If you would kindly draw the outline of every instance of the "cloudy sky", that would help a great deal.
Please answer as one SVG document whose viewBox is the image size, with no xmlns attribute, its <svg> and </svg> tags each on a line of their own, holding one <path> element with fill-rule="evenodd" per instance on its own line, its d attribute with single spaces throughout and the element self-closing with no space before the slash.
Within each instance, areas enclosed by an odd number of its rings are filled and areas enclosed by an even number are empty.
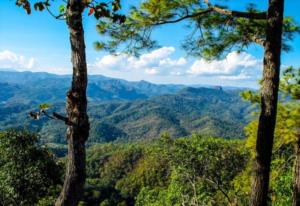
<svg viewBox="0 0 300 206">
<path fill-rule="evenodd" d="M 143 54 L 139 57 L 135 57 L 122 54 L 115 56 L 102 52 L 94 51 L 93 44 L 99 37 L 95 30 L 96 21 L 92 18 L 85 15 L 84 20 L 89 74 L 98 74 L 130 80 L 145 80 L 157 83 L 207 84 L 218 85 L 226 85 L 248 87 L 256 87 L 258 81 L 261 75 L 263 50 L 258 46 L 252 46 L 247 50 L 239 54 L 234 51 L 230 52 L 224 59 L 208 62 L 203 59 L 199 58 L 188 57 L 185 52 L 181 49 L 181 42 L 188 31 L 184 24 L 162 26 L 154 31 L 153 38 L 157 40 L 161 46 L 161 48 Z M 47 12 L 39 13 L 34 12 L 30 17 L 21 9 L 16 7 L 13 0 L 0 0 L 0 69 L 12 69 L 20 71 L 47 72 L 58 74 L 71 74 L 70 53 L 70 49 L 68 37 L 68 32 L 64 21 L 54 20 Z M 300 66 L 300 37 L 297 37 L 291 44 L 294 48 L 290 53 L 282 55 L 282 63 L 283 67 L 289 65 Z M 298 10 L 300 3 L 298 0 L 286 0 L 286 6 L 285 15 L 292 15 L 300 24 L 300 16 Z M 251 1 L 246 0 L 240 3 L 235 3 L 238 1 L 232 0 L 229 3 L 230 8 L 239 9 L 244 9 L 246 3 Z M 123 0 L 123 5 L 129 6 L 130 3 L 138 1 Z M 266 4 L 259 4 L 260 9 L 266 8 Z"/>
</svg>

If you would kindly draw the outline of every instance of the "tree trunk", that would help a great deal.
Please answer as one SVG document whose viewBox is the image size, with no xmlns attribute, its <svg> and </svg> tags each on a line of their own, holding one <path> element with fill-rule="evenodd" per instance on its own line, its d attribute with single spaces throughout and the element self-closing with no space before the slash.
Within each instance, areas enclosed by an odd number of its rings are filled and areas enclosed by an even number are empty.
<svg viewBox="0 0 300 206">
<path fill-rule="evenodd" d="M 300 206 L 300 136 L 298 133 L 298 140 L 296 145 L 295 146 L 295 154 L 296 158 L 294 164 L 294 169 L 293 186 L 293 206 Z"/>
<path fill-rule="evenodd" d="M 81 0 L 68 0 L 67 9 L 67 22 L 70 34 L 70 39 L 72 55 L 73 75 L 71 87 L 67 94 L 66 112 L 70 123 L 67 130 L 68 150 L 68 160 L 65 179 L 62 191 L 55 204 L 57 206 L 77 206 L 82 196 L 84 188 L 86 173 L 85 167 L 86 165 L 85 143 L 89 135 L 89 122 L 87 112 L 87 100 L 86 96 L 87 78 L 87 70 L 85 49 L 84 34 L 82 22 L 82 12 L 84 8 L 83 1 Z"/>
<path fill-rule="evenodd" d="M 256 159 L 255 170 L 252 185 L 252 190 L 250 204 L 252 206 L 266 206 L 268 199 L 268 192 L 271 160 L 273 143 L 277 109 L 278 92 L 280 71 L 281 44 L 282 40 L 282 24 L 283 16 L 284 0 L 269 0 L 269 5 L 267 17 L 266 39 L 265 46 L 263 76 L 261 99 L 261 110 L 259 122 L 256 145 Z"/>
</svg>

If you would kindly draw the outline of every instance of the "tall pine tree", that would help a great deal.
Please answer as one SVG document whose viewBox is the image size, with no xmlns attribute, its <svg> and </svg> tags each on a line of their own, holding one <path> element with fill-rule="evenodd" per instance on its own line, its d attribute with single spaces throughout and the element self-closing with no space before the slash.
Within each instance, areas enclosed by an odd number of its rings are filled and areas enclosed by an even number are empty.
<svg viewBox="0 0 300 206">
<path fill-rule="evenodd" d="M 67 0 L 65 5 L 60 5 L 60 14 L 54 15 L 51 9 L 50 0 L 46 0 L 34 3 L 34 9 L 41 11 L 46 10 L 57 19 L 65 20 L 69 30 L 69 36 L 71 48 L 71 60 L 73 68 L 72 82 L 69 90 L 66 96 L 66 117 L 55 113 L 51 115 L 47 114 L 45 108 L 42 106 L 40 112 L 30 114 L 35 118 L 39 115 L 45 114 L 49 117 L 63 121 L 67 126 L 68 156 L 68 160 L 63 188 L 55 204 L 57 206 L 77 206 L 83 194 L 86 175 L 86 158 L 85 143 L 89 136 L 89 120 L 87 112 L 87 99 L 86 92 L 88 80 L 86 57 L 84 34 L 82 19 L 82 15 L 85 9 L 89 9 L 89 15 L 93 14 L 96 19 L 104 18 L 111 19 L 113 23 L 124 23 L 125 17 L 116 13 L 121 8 L 119 0 L 113 0 L 110 4 L 100 1 L 78 0 Z M 31 12 L 31 4 L 29 0 L 17 0 L 16 5 L 24 8 L 29 15 Z"/>
</svg>

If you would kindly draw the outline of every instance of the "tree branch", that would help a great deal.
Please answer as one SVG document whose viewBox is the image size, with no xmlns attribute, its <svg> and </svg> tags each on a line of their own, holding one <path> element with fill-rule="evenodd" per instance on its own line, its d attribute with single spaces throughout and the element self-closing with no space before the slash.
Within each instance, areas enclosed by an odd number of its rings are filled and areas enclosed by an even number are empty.
<svg viewBox="0 0 300 206">
<path fill-rule="evenodd" d="M 266 19 L 267 17 L 266 12 L 256 12 L 258 13 L 250 12 L 245 12 L 230 10 L 224 9 L 220 7 L 215 6 L 210 3 L 209 4 L 209 0 L 204 0 L 206 4 L 207 4 L 209 8 L 205 10 L 191 14 L 188 14 L 180 18 L 174 20 L 162 21 L 152 24 L 155 25 L 160 25 L 172 23 L 176 23 L 184 20 L 190 18 L 198 17 L 209 13 L 214 11 L 215 12 L 225 15 L 236 17 L 252 19 Z M 260 39 L 258 42 L 254 41 L 257 43 L 262 44 L 262 42 Z"/>
<path fill-rule="evenodd" d="M 54 118 L 54 119 L 64 121 L 66 125 L 70 125 L 68 126 L 72 125 L 72 121 L 71 123 L 68 118 L 61 115 L 55 112 L 52 113 L 52 114 Z"/>
<path fill-rule="evenodd" d="M 265 40 L 261 38 L 256 36 L 252 36 L 251 39 L 252 41 L 264 47 L 265 45 Z"/>
<path fill-rule="evenodd" d="M 72 125 L 72 123 L 68 118 L 61 115 L 55 112 L 52 113 L 52 115 L 48 114 L 44 109 L 42 109 L 38 112 L 29 112 L 29 116 L 34 119 L 37 120 L 41 118 L 39 117 L 43 114 L 47 117 L 51 119 L 57 120 L 61 120 L 62 121 L 67 125 Z"/>
<path fill-rule="evenodd" d="M 190 18 L 198 17 L 211 12 L 214 10 L 210 8 L 209 9 L 199 12 L 188 15 L 186 15 L 180 18 L 174 20 L 164 21 L 159 22 L 152 24 L 155 25 L 159 25 L 172 23 L 176 23 L 184 20 Z"/>
<path fill-rule="evenodd" d="M 226 191 L 224 191 L 222 187 L 216 182 L 206 177 L 205 176 L 205 180 L 212 184 L 216 186 L 216 190 L 217 189 L 224 195 L 227 200 L 230 206 L 231 204 L 232 206 L 232 202 L 229 196 Z"/>
<path fill-rule="evenodd" d="M 48 7 L 49 6 L 45 6 L 46 9 L 51 16 L 56 19 L 61 20 L 65 20 L 64 15 L 65 17 L 65 13 L 59 15 L 55 15 Z"/>
<path fill-rule="evenodd" d="M 255 12 L 257 13 L 251 12 L 245 12 L 230 10 L 224 9 L 220 7 L 212 5 L 209 1 L 210 0 L 204 0 L 208 7 L 210 8 L 214 11 L 218 13 L 235 17 L 245 18 L 252 19 L 266 19 L 267 17 L 267 16 L 266 12 Z"/>
</svg>

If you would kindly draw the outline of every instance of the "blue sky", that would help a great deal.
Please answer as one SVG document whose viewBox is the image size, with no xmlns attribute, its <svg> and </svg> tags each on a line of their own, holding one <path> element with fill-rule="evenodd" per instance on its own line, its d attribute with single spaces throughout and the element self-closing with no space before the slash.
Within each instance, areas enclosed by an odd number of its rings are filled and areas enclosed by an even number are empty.
<svg viewBox="0 0 300 206">
<path fill-rule="evenodd" d="M 192 57 L 188 57 L 184 51 L 180 48 L 180 43 L 188 31 L 184 26 L 184 24 L 168 25 L 156 29 L 152 37 L 157 40 L 163 48 L 144 54 L 139 58 L 122 55 L 115 57 L 106 53 L 95 51 L 92 43 L 99 39 L 99 35 L 95 31 L 96 22 L 93 17 L 84 16 L 84 24 L 88 65 L 90 74 L 98 74 L 130 80 L 145 80 L 157 83 L 209 84 L 218 85 L 229 85 L 236 86 L 255 87 L 261 74 L 261 62 L 263 51 L 259 46 L 252 46 L 246 52 L 239 55 L 234 52 L 230 53 L 225 59 L 211 62 L 207 62 L 202 59 L 197 59 Z M 0 68 L 11 68 L 22 71 L 28 70 L 33 72 L 40 71 L 61 74 L 71 74 L 70 53 L 68 31 L 64 21 L 55 20 L 46 12 L 34 12 L 29 16 L 21 9 L 15 6 L 14 0 L 0 0 Z M 300 38 L 298 35 L 291 44 L 293 46 L 293 50 L 287 54 L 283 53 L 282 58 L 282 66 L 289 65 L 300 66 Z M 296 0 L 286 0 L 285 16 L 294 16 L 296 22 L 300 23 L 300 16 L 299 11 L 300 5 L 300 1 Z M 231 0 L 226 2 L 229 7 L 235 9 L 244 9 L 246 4 L 250 2 L 258 2 L 246 0 L 242 1 Z M 123 0 L 121 3 L 127 7 L 133 3 L 137 4 L 138 1 Z M 268 0 L 260 1 L 258 7 L 262 9 L 266 8 Z"/>
</svg>

